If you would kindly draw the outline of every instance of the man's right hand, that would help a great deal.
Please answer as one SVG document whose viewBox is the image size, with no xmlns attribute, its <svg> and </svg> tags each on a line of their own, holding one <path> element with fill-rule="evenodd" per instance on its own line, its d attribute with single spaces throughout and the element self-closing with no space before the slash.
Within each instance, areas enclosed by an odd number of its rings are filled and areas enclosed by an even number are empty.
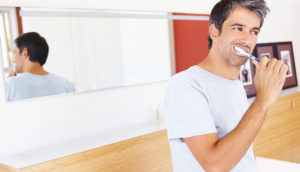
<svg viewBox="0 0 300 172">
<path fill-rule="evenodd" d="M 9 73 L 8 77 L 12 77 L 17 75 L 18 74 L 14 71 L 12 69 Z"/>
<path fill-rule="evenodd" d="M 285 82 L 286 74 L 288 70 L 288 66 L 281 61 L 274 58 L 273 57 L 270 61 L 267 57 L 262 57 L 260 63 L 256 64 L 256 73 L 254 79 L 254 84 L 256 89 L 257 95 L 256 100 L 258 100 L 267 108 L 269 108 L 277 99 L 282 89 L 284 82 Z"/>
</svg>

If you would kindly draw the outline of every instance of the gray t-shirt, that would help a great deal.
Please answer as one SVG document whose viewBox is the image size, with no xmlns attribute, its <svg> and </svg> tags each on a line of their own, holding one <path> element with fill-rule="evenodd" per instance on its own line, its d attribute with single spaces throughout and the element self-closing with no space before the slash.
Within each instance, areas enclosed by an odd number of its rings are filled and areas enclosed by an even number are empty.
<svg viewBox="0 0 300 172">
<path fill-rule="evenodd" d="M 212 133 L 217 133 L 219 138 L 222 138 L 236 127 L 249 106 L 244 88 L 242 84 L 239 80 L 229 80 L 213 74 L 205 70 L 198 66 L 194 66 L 172 77 L 169 83 L 165 98 L 165 105 L 167 129 L 172 156 L 173 166 L 174 172 L 200 172 L 204 171 L 183 140 L 183 138 Z M 232 172 L 253 172 L 260 171 L 253 153 L 252 147 L 251 145 L 246 153 L 236 166 L 232 170 Z"/>
<path fill-rule="evenodd" d="M 19 74 L 15 77 L 12 77 L 8 78 L 6 84 L 8 101 L 21 100 L 21 99 L 38 97 L 45 96 L 53 95 L 57 94 L 73 92 L 75 91 L 74 87 L 71 82 L 68 81 L 56 75 L 50 73 L 46 75 L 38 75 L 26 72 L 25 73 Z"/>
</svg>

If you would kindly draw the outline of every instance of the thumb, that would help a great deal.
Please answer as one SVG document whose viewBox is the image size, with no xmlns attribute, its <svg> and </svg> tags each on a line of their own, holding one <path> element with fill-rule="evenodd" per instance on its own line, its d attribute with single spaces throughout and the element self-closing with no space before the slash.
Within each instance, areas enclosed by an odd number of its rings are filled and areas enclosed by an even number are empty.
<svg viewBox="0 0 300 172">
<path fill-rule="evenodd" d="M 252 60 L 252 62 L 258 70 L 259 67 L 259 64 L 256 60 Z"/>
</svg>

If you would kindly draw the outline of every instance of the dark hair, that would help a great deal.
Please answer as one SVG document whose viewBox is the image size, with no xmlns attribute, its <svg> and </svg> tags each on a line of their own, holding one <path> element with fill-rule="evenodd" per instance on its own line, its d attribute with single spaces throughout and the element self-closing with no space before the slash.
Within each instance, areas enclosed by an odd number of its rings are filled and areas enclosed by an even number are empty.
<svg viewBox="0 0 300 172">
<path fill-rule="evenodd" d="M 228 16 L 235 8 L 239 7 L 243 7 L 255 12 L 260 19 L 261 20 L 260 27 L 262 27 L 264 20 L 265 17 L 270 10 L 266 5 L 266 2 L 263 0 L 220 0 L 214 7 L 211 12 L 210 21 L 209 20 L 209 25 L 214 24 L 217 29 L 221 32 L 222 30 L 222 26 L 224 22 L 228 17 Z M 212 45 L 212 40 L 209 35 L 208 38 L 208 48 L 210 49 Z"/>
<path fill-rule="evenodd" d="M 45 39 L 37 33 L 35 32 L 27 32 L 29 33 L 25 33 L 20 36 L 15 40 L 16 46 L 20 49 L 20 53 L 22 53 L 25 47 L 28 51 L 29 60 L 33 62 L 38 62 L 43 66 L 47 60 L 49 49 L 48 45 Z"/>
</svg>

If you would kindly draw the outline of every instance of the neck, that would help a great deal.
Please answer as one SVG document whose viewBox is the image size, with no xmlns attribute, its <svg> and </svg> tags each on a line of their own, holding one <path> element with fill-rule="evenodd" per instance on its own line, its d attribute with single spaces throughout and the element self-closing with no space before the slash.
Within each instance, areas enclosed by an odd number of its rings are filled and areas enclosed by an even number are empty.
<svg viewBox="0 0 300 172">
<path fill-rule="evenodd" d="M 240 72 L 240 66 L 234 66 L 230 64 L 223 58 L 213 49 L 211 49 L 207 57 L 204 61 L 199 64 L 199 66 L 209 72 L 227 79 L 232 80 L 237 80 L 239 76 Z"/>
<path fill-rule="evenodd" d="M 30 62 L 28 63 L 27 63 L 25 68 L 24 71 L 25 72 L 27 72 L 39 75 L 46 75 L 49 73 L 43 69 L 43 65 L 42 67 L 38 62 Z"/>
</svg>

